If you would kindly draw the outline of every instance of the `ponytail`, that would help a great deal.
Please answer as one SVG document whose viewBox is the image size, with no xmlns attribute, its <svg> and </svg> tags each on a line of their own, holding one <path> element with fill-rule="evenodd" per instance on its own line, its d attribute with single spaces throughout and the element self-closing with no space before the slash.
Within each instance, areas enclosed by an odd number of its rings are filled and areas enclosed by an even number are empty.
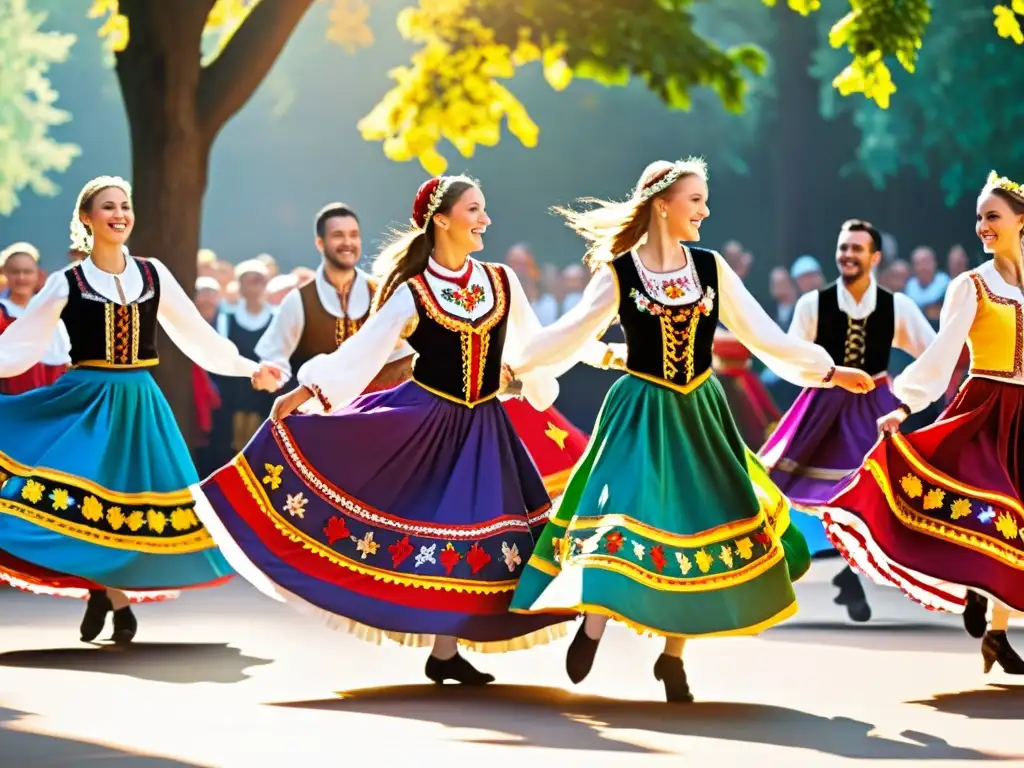
<svg viewBox="0 0 1024 768">
<path fill-rule="evenodd" d="M 401 285 L 411 278 L 424 272 L 434 247 L 434 229 L 432 223 L 426 229 L 412 228 L 395 232 L 393 238 L 375 259 L 372 268 L 373 274 L 381 280 L 380 286 L 373 299 L 370 312 L 377 312 Z"/>
<path fill-rule="evenodd" d="M 583 261 L 593 272 L 601 265 L 630 250 L 640 242 L 647 233 L 650 218 L 651 200 L 640 201 L 633 199 L 622 202 L 614 202 L 593 198 L 584 198 L 579 201 L 597 206 L 587 211 L 579 211 L 558 206 L 552 209 L 566 220 L 566 224 L 589 243 L 588 248 Z"/>
</svg>

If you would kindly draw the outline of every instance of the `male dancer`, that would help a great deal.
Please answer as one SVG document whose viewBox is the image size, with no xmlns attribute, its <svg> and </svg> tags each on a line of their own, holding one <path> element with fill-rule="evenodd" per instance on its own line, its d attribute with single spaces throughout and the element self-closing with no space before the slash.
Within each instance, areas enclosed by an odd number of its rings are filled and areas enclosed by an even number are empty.
<svg viewBox="0 0 1024 768">
<path fill-rule="evenodd" d="M 835 257 L 841 279 L 827 286 L 804 294 L 796 304 L 789 334 L 824 347 L 839 365 L 859 368 L 876 379 L 876 388 L 867 394 L 853 394 L 840 389 L 804 389 L 760 451 L 760 456 L 775 483 L 793 504 L 792 519 L 806 538 L 813 556 L 820 557 L 837 556 L 814 510 L 832 497 L 859 466 L 878 438 L 876 420 L 897 407 L 887 371 L 891 350 L 898 347 L 916 358 L 934 340 L 936 333 L 917 306 L 903 293 L 893 293 L 877 285 L 873 272 L 881 257 L 881 235 L 870 223 L 852 218 L 841 225 Z M 840 590 L 835 602 L 846 607 L 851 621 L 869 621 L 871 612 L 858 576 L 847 566 L 832 581 Z"/>
<path fill-rule="evenodd" d="M 315 220 L 315 243 L 323 258 L 313 281 L 286 295 L 269 327 L 255 347 L 255 353 L 261 361 L 271 362 L 281 367 L 287 378 L 296 373 L 301 365 L 316 355 L 332 352 L 359 329 L 368 318 L 373 296 L 377 288 L 375 279 L 355 266 L 361 258 L 361 235 L 358 217 L 352 209 L 341 203 L 332 203 L 319 210 Z M 371 384 L 367 391 L 390 388 L 410 378 L 413 351 L 405 342 L 392 353 L 388 362 Z M 258 388 L 273 392 L 278 385 L 271 375 L 253 382 Z"/>
</svg>

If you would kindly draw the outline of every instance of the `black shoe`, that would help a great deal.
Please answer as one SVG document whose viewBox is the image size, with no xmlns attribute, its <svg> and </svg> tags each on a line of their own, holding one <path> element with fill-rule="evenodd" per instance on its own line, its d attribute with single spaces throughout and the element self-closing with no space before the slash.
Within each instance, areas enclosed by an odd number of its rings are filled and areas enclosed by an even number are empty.
<svg viewBox="0 0 1024 768">
<path fill-rule="evenodd" d="M 693 702 L 694 698 L 689 688 L 684 666 L 681 658 L 669 656 L 662 654 L 658 659 L 654 667 L 654 675 L 656 679 L 663 682 L 665 690 L 666 701 L 671 702 L 686 703 Z"/>
<path fill-rule="evenodd" d="M 106 620 L 106 614 L 114 609 L 105 591 L 101 590 L 91 590 L 87 605 L 86 611 L 80 626 L 80 634 L 82 642 L 92 642 L 103 630 Z"/>
<path fill-rule="evenodd" d="M 575 684 L 582 682 L 591 671 L 600 641 L 590 638 L 585 631 L 585 618 L 580 624 L 579 628 L 567 652 L 566 661 L 566 671 L 571 681 Z"/>
<path fill-rule="evenodd" d="M 493 675 L 480 672 L 470 663 L 457 653 L 451 659 L 441 659 L 431 655 L 426 662 L 425 675 L 436 684 L 442 684 L 447 680 L 453 680 L 463 685 L 480 686 L 493 682 L 495 679 Z"/>
<path fill-rule="evenodd" d="M 965 629 L 970 636 L 981 639 L 985 634 L 988 626 L 987 615 L 988 602 L 987 598 L 969 589 L 966 596 L 966 604 L 963 616 L 963 622 Z"/>
<path fill-rule="evenodd" d="M 1016 652 L 1009 643 L 1005 631 L 990 631 L 985 633 L 981 649 L 982 653 L 985 675 L 990 672 L 993 664 L 998 663 L 1004 673 L 1014 675 L 1024 675 L 1024 660 Z"/>
<path fill-rule="evenodd" d="M 848 566 L 834 577 L 832 581 L 833 585 L 839 588 L 839 593 L 834 599 L 835 604 L 846 606 L 849 618 L 853 621 L 860 623 L 868 621 L 872 615 L 870 606 L 867 601 L 865 592 L 859 578 L 852 568 Z"/>
<path fill-rule="evenodd" d="M 133 641 L 138 627 L 137 620 L 129 605 L 113 612 L 113 630 L 112 641 L 118 645 L 128 645 Z"/>
</svg>

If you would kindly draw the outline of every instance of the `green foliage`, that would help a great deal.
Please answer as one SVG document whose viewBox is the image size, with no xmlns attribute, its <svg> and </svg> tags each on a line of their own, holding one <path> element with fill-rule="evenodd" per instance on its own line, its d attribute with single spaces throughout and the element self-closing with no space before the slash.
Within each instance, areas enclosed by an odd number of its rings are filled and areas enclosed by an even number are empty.
<svg viewBox="0 0 1024 768">
<path fill-rule="evenodd" d="M 855 159 L 844 170 L 845 174 L 865 173 L 878 189 L 905 167 L 911 167 L 923 177 L 936 177 L 949 205 L 979 189 L 992 166 L 1010 174 L 1024 162 L 1024 139 L 1020 127 L 1024 118 L 1024 57 L 1018 45 L 993 33 L 993 9 L 973 0 L 946 0 L 935 7 L 926 45 L 922 48 L 914 75 L 900 73 L 893 81 L 900 93 L 888 110 L 879 109 L 874 103 L 839 98 L 830 83 L 837 68 L 842 66 L 843 53 L 826 44 L 826 23 L 820 25 L 822 44 L 815 56 L 812 72 L 821 82 L 821 111 L 826 118 L 850 112 L 861 136 Z M 840 4 L 839 0 L 826 0 L 825 14 Z"/>
<path fill-rule="evenodd" d="M 50 128 L 69 121 L 69 113 L 55 107 L 58 96 L 46 76 L 51 64 L 65 62 L 75 36 L 40 31 L 47 14 L 29 12 L 25 0 L 0 0 L 0 101 L 0 215 L 9 216 L 19 204 L 18 193 L 27 187 L 39 195 L 54 196 L 60 189 L 46 174 L 65 171 L 81 151 L 76 145 L 54 141 L 48 134 Z"/>
</svg>

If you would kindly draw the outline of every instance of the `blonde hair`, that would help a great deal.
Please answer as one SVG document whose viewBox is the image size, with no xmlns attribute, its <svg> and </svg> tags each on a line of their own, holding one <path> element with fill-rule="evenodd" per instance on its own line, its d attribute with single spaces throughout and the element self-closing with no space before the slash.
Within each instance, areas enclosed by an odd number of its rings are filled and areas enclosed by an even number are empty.
<svg viewBox="0 0 1024 768">
<path fill-rule="evenodd" d="M 70 249 L 86 255 L 91 254 L 93 245 L 93 235 L 89 227 L 81 221 L 81 214 L 87 210 L 93 199 L 100 192 L 109 188 L 117 188 L 122 190 L 130 202 L 132 197 L 131 187 L 129 183 L 121 177 L 113 176 L 100 176 L 91 180 L 84 185 L 77 198 L 70 225 Z"/>
<path fill-rule="evenodd" d="M 653 200 L 667 192 L 678 180 L 690 176 L 697 176 L 707 182 L 707 167 L 703 158 L 691 157 L 677 162 L 655 161 L 646 167 L 629 199 L 621 202 L 609 201 L 594 197 L 582 198 L 578 202 L 594 205 L 590 210 L 580 211 L 561 206 L 551 209 L 566 219 L 566 224 L 589 243 L 584 261 L 592 270 L 633 248 L 646 235 L 650 221 L 650 211 Z"/>
<path fill-rule="evenodd" d="M 392 238 L 373 261 L 372 274 L 380 280 L 380 287 L 374 296 L 371 311 L 377 311 L 398 288 L 410 278 L 424 272 L 434 247 L 435 235 L 433 216 L 438 213 L 448 213 L 466 190 L 479 186 L 478 182 L 467 176 L 444 176 L 438 186 L 443 190 L 439 200 L 430 202 L 422 226 L 413 220 L 408 228 L 392 231 Z"/>
</svg>

